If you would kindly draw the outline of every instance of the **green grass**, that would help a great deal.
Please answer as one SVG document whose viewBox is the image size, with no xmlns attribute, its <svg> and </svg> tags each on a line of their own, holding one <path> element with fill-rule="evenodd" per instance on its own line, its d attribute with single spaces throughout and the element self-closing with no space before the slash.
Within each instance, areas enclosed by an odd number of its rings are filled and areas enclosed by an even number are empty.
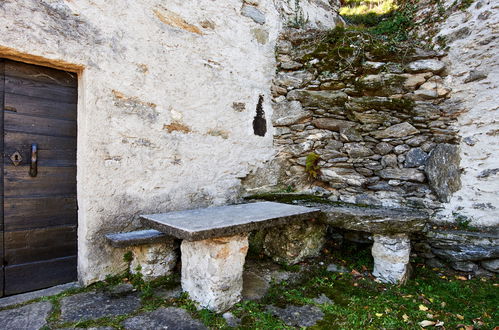
<svg viewBox="0 0 499 330">
<path fill-rule="evenodd" d="M 356 328 L 369 329 L 420 328 L 418 323 L 425 320 L 444 322 L 446 329 L 458 328 L 467 325 L 473 325 L 477 328 L 491 329 L 499 323 L 499 315 L 496 308 L 499 304 L 499 294 L 497 285 L 491 280 L 476 279 L 463 281 L 453 277 L 442 277 L 438 272 L 422 267 L 416 267 L 416 277 L 403 286 L 381 284 L 376 282 L 368 276 L 353 276 L 349 274 L 339 275 L 317 269 L 308 274 L 302 282 L 295 284 L 283 282 L 274 285 L 266 297 L 260 302 L 242 302 L 232 312 L 243 319 L 242 328 L 255 328 L 266 329 L 285 328 L 280 320 L 266 312 L 265 306 L 271 304 L 280 307 L 292 304 L 296 305 L 313 304 L 312 299 L 323 293 L 335 302 L 333 304 L 319 305 L 325 315 L 324 319 L 310 329 L 351 329 Z"/>
</svg>

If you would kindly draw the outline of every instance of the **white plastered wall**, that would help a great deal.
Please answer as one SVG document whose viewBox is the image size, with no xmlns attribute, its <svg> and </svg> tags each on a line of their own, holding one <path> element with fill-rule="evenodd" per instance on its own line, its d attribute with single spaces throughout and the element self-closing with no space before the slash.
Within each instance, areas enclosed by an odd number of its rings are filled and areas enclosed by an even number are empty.
<svg viewBox="0 0 499 330">
<path fill-rule="evenodd" d="M 455 103 L 459 115 L 457 125 L 461 139 L 460 147 L 461 153 L 461 189 L 452 196 L 450 202 L 443 205 L 444 209 L 438 215 L 445 221 L 455 221 L 456 216 L 466 216 L 473 226 L 488 227 L 497 227 L 499 223 L 499 53 L 499 5 L 497 1 L 481 0 L 474 3 L 464 11 L 459 10 L 453 13 L 442 25 L 438 36 L 447 41 L 448 55 L 443 59 L 448 63 L 449 75 L 446 79 L 448 84 L 452 89 L 451 104 Z M 449 0 L 445 5 L 450 6 L 454 3 Z"/>
</svg>

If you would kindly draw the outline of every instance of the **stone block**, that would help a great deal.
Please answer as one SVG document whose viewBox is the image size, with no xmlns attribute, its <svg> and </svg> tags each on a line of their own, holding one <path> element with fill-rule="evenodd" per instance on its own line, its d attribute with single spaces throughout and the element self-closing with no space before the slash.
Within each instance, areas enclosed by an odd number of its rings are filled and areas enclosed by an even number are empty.
<svg viewBox="0 0 499 330">
<path fill-rule="evenodd" d="M 454 261 L 456 262 L 451 262 L 450 265 L 452 268 L 458 271 L 467 272 L 474 272 L 478 270 L 478 266 L 474 263 L 469 261 Z"/>
<path fill-rule="evenodd" d="M 499 258 L 499 238 L 496 234 L 476 232 L 458 231 L 449 231 L 440 230 L 436 231 L 429 231 L 427 234 L 427 239 L 432 248 L 432 252 L 436 255 L 448 261 L 476 261 L 488 259 Z"/>
<path fill-rule="evenodd" d="M 264 241 L 264 252 L 276 262 L 289 265 L 298 263 L 302 261 L 306 258 L 318 255 L 325 241 L 327 227 L 325 224 L 309 221 L 305 221 L 282 227 L 276 227 L 267 232 Z"/>
<path fill-rule="evenodd" d="M 346 143 L 345 145 L 345 149 L 348 154 L 351 158 L 357 158 L 366 157 L 370 156 L 374 154 L 372 150 L 358 143 Z"/>
<path fill-rule="evenodd" d="M 273 105 L 273 111 L 272 119 L 273 125 L 278 126 L 286 126 L 290 125 L 295 124 L 311 116 L 310 112 L 304 110 L 301 105 L 299 101 L 293 101 L 289 102 L 287 101 L 283 101 Z"/>
<path fill-rule="evenodd" d="M 421 85 L 426 82 L 426 79 L 430 77 L 433 74 L 429 73 L 422 73 L 418 74 L 403 74 L 401 75 L 407 79 L 405 81 L 403 86 L 409 90 L 413 90 L 420 86 Z"/>
<path fill-rule="evenodd" d="M 431 188 L 436 194 L 441 202 L 448 202 L 452 194 L 461 188 L 460 154 L 458 146 L 449 144 L 439 144 L 433 149 L 428 158 L 425 169 L 426 174 Z"/>
<path fill-rule="evenodd" d="M 390 179 L 408 181 L 425 182 L 425 177 L 424 173 L 416 169 L 410 168 L 404 168 L 400 169 L 394 168 L 387 168 L 380 171 L 378 175 L 384 179 Z"/>
<path fill-rule="evenodd" d="M 379 153 L 381 155 L 385 155 L 389 153 L 393 150 L 393 146 L 391 144 L 384 142 L 380 142 L 382 143 L 377 144 L 375 148 L 375 152 Z"/>
<path fill-rule="evenodd" d="M 178 257 L 176 252 L 177 244 L 175 240 L 172 239 L 167 242 L 138 246 L 132 248 L 133 259 L 130 265 L 130 272 L 135 273 L 140 272 L 143 276 L 144 280 L 149 281 L 164 276 L 169 275 L 175 266 Z"/>
<path fill-rule="evenodd" d="M 243 286 L 243 267 L 248 248 L 248 234 L 240 234 L 232 236 L 195 241 L 183 240 L 181 244 L 182 266 L 181 282 L 183 290 L 189 293 L 190 298 L 198 303 L 200 307 L 207 308 L 216 312 L 222 312 L 227 310 L 240 300 Z"/>
<path fill-rule="evenodd" d="M 499 259 L 493 259 L 491 260 L 485 260 L 481 262 L 481 266 L 487 270 L 488 270 L 495 273 L 499 273 Z"/>
<path fill-rule="evenodd" d="M 330 107 L 343 104 L 347 101 L 348 97 L 346 93 L 339 91 L 320 91 L 298 90 L 294 90 L 288 93 L 288 99 L 293 100 L 299 100 L 303 106 L 308 107 L 317 107 L 327 109 Z"/>
<path fill-rule="evenodd" d="M 410 63 L 407 68 L 410 72 L 430 72 L 437 73 L 441 71 L 445 68 L 445 64 L 443 62 L 436 59 L 427 59 L 423 60 L 420 60 Z"/>
<path fill-rule="evenodd" d="M 354 186 L 362 186 L 367 182 L 367 178 L 357 172 L 353 169 L 345 168 L 329 168 L 321 170 L 321 180 L 328 182 L 331 184 L 342 184 Z"/>
<path fill-rule="evenodd" d="M 391 126 L 388 128 L 384 130 L 378 131 L 373 132 L 373 136 L 378 139 L 389 138 L 399 138 L 419 133 L 419 132 L 420 131 L 410 124 L 406 122 L 405 122 Z"/>
<path fill-rule="evenodd" d="M 418 167 L 425 164 L 426 160 L 427 160 L 428 154 L 424 152 L 421 148 L 415 148 L 413 149 L 412 149 L 408 152 L 407 153 L 405 157 L 405 167 Z"/>
<path fill-rule="evenodd" d="M 375 234 L 374 237 L 374 243 L 372 249 L 372 255 L 374 259 L 374 268 L 373 275 L 379 280 L 384 283 L 403 283 L 409 278 L 410 266 L 409 260 L 411 247 L 409 237 L 405 234 L 399 234 L 387 236 Z"/>
<path fill-rule="evenodd" d="M 297 71 L 293 72 L 282 72 L 277 75 L 275 81 L 276 84 L 282 86 L 289 88 L 297 88 L 311 81 L 314 77 L 314 75 L 307 71 Z"/>
<path fill-rule="evenodd" d="M 341 129 L 348 128 L 352 127 L 356 125 L 356 123 L 350 121 L 334 119 L 332 118 L 319 118 L 312 121 L 312 124 L 317 127 L 317 128 L 330 130 L 339 132 Z"/>
</svg>

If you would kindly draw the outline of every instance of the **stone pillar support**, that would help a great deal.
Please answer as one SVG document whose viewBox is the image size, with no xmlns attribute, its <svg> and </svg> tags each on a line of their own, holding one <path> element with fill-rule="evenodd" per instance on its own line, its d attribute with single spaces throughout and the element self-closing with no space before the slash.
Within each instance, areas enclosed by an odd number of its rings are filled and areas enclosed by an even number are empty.
<svg viewBox="0 0 499 330">
<path fill-rule="evenodd" d="M 372 248 L 372 255 L 374 259 L 374 268 L 373 275 L 379 280 L 384 283 L 403 283 L 409 278 L 410 266 L 409 260 L 411 247 L 409 238 L 407 234 L 381 235 L 375 234 L 373 237 L 374 241 Z"/>
<path fill-rule="evenodd" d="M 222 312 L 230 308 L 241 299 L 241 295 L 243 282 L 243 268 L 248 248 L 248 234 L 235 235 L 235 236 L 216 238 L 194 241 L 183 240 L 181 244 L 182 271 L 181 276 L 182 289 L 189 293 L 190 298 L 199 303 L 200 307 L 207 308 L 216 312 Z"/>
</svg>

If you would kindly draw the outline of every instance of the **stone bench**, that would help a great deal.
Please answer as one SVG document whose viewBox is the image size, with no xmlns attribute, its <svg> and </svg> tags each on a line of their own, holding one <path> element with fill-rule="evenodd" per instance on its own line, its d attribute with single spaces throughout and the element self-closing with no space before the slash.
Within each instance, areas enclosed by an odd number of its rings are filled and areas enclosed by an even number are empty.
<svg viewBox="0 0 499 330">
<path fill-rule="evenodd" d="M 410 264 L 409 260 L 410 256 L 411 246 L 409 235 L 415 233 L 423 231 L 430 216 L 425 212 L 412 209 L 377 207 L 364 207 L 352 205 L 348 205 L 312 204 L 321 209 L 323 216 L 323 221 L 333 227 L 357 231 L 367 232 L 373 234 L 373 239 L 372 254 L 374 262 L 374 267 L 373 274 L 379 281 L 387 283 L 402 283 L 406 281 L 409 275 L 410 269 Z"/>
<path fill-rule="evenodd" d="M 173 237 L 153 229 L 140 230 L 122 233 L 112 233 L 104 235 L 112 248 L 121 249 L 123 253 L 128 252 L 132 253 L 131 260 L 129 264 L 129 271 L 134 274 L 140 271 L 145 280 L 152 280 L 164 276 L 169 275 L 174 267 L 178 258 L 176 251 L 178 244 Z"/>
<path fill-rule="evenodd" d="M 248 237 L 250 231 L 277 226 L 281 226 L 296 222 L 312 219 L 320 215 L 320 209 L 270 202 L 258 202 L 255 203 L 225 206 L 147 215 L 142 215 L 141 220 L 144 225 L 183 240 L 181 244 L 181 257 L 182 261 L 181 280 L 183 290 L 189 293 L 191 299 L 199 303 L 203 307 L 219 312 L 227 310 L 241 299 L 243 268 L 248 247 Z"/>
<path fill-rule="evenodd" d="M 247 199 L 281 200 L 298 205 L 317 208 L 321 210 L 321 222 L 331 227 L 354 231 L 371 233 L 373 237 L 372 255 L 374 260 L 374 267 L 373 274 L 379 281 L 387 283 L 403 283 L 409 275 L 410 265 L 409 261 L 411 248 L 409 235 L 423 231 L 429 218 L 427 213 L 416 209 L 402 208 L 373 207 L 329 201 L 322 197 L 313 195 L 295 194 L 266 194 L 251 196 Z M 274 233 L 272 239 L 275 240 L 277 234 Z"/>
</svg>

